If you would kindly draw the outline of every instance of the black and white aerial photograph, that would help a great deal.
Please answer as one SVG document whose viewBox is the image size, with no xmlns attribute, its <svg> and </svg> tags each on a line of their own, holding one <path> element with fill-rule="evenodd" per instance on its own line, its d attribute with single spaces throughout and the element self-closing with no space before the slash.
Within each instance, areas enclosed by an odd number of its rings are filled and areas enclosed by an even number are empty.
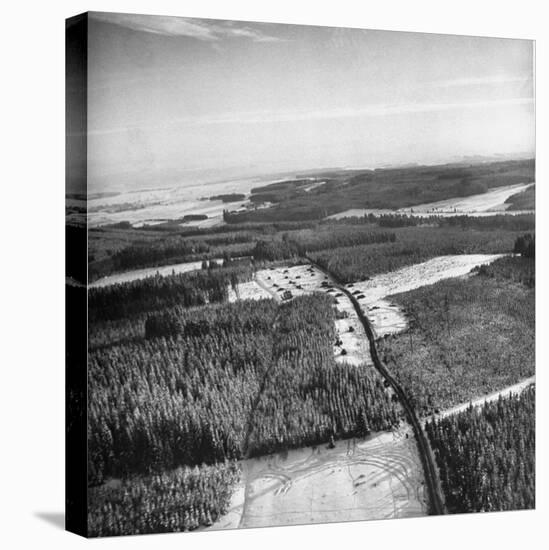
<svg viewBox="0 0 549 550">
<path fill-rule="evenodd" d="M 67 527 L 89 537 L 255 528 L 535 509 L 535 308 L 535 44 L 533 40 L 214 19 L 90 12 L 66 20 L 67 468 L 82 479 L 67 484 Z"/>
</svg>

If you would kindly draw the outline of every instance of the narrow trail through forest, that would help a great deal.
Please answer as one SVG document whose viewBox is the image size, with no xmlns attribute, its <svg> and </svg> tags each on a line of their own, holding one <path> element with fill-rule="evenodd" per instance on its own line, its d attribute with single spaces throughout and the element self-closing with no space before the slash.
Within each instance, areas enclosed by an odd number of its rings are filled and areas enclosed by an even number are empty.
<svg viewBox="0 0 549 550">
<path fill-rule="evenodd" d="M 532 385 L 535 384 L 535 376 L 530 377 L 510 386 L 468 401 L 441 411 L 440 413 L 429 416 L 423 419 L 424 424 L 428 421 L 434 419 L 440 419 L 452 415 L 457 414 L 467 409 L 471 406 L 475 407 L 479 407 L 487 403 L 498 400 L 500 396 L 502 397 L 506 397 L 512 394 L 519 394 Z"/>
<path fill-rule="evenodd" d="M 264 373 L 258 391 L 251 408 L 246 425 L 246 431 L 242 451 L 244 459 L 249 458 L 249 446 L 250 438 L 255 427 L 255 415 L 266 386 L 269 380 L 269 377 L 276 363 L 276 359 L 274 353 L 274 349 L 276 342 L 273 341 L 271 353 L 271 361 Z M 279 324 L 279 318 L 280 312 L 279 312 L 273 324 L 272 330 L 274 334 Z"/>
</svg>

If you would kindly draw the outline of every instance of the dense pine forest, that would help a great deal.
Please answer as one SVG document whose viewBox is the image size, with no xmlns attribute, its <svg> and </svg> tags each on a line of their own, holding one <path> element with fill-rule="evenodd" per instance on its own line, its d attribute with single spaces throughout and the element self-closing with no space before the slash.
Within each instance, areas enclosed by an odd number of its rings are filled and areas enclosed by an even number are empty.
<svg viewBox="0 0 549 550">
<path fill-rule="evenodd" d="M 507 510 L 530 509 L 535 507 L 535 388 L 532 386 L 519 395 L 515 395 L 485 404 L 480 408 L 470 408 L 458 414 L 427 422 L 426 429 L 435 453 L 448 510 L 452 513 L 500 511 Z"/>
<path fill-rule="evenodd" d="M 99 348 L 116 344 L 135 342 L 143 339 L 145 335 L 145 324 L 148 317 L 149 313 L 143 313 L 132 317 L 113 320 L 97 321 L 88 325 L 88 347 L 89 351 Z"/>
<path fill-rule="evenodd" d="M 248 455 L 260 455 L 283 449 L 306 446 L 326 441 L 330 438 L 357 437 L 368 435 L 372 431 L 386 430 L 398 425 L 400 416 L 399 408 L 390 400 L 388 391 L 384 387 L 380 378 L 373 369 L 366 370 L 335 362 L 332 344 L 336 339 L 334 327 L 334 312 L 332 299 L 322 295 L 311 295 L 282 305 L 276 320 L 272 363 L 264 378 L 263 387 L 254 410 L 247 448 Z"/>
<path fill-rule="evenodd" d="M 89 489 L 88 503 L 89 507 L 88 521 L 89 537 L 186 531 L 191 530 L 203 525 L 210 525 L 221 515 L 227 511 L 233 487 L 239 476 L 238 464 L 232 462 L 214 464 L 191 468 L 184 467 L 154 475 L 112 481 L 102 486 Z"/>
<path fill-rule="evenodd" d="M 281 239 L 261 239 L 257 241 L 252 254 L 256 260 L 264 260 L 273 261 L 306 256 L 309 252 L 346 246 L 368 245 L 383 243 L 395 242 L 397 236 L 393 233 L 379 231 L 374 227 L 367 226 L 363 227 L 357 226 L 346 227 L 327 225 L 319 228 L 315 231 L 307 230 L 282 233 Z"/>
<path fill-rule="evenodd" d="M 176 274 L 168 276 L 154 276 L 143 279 L 125 283 L 120 283 L 105 287 L 91 288 L 89 292 L 88 304 L 89 310 L 89 318 L 91 322 L 118 319 L 181 304 L 188 307 L 226 301 L 228 297 L 228 291 L 230 287 L 236 288 L 238 283 L 251 280 L 253 276 L 253 269 L 249 261 L 232 262 L 226 267 L 204 269 L 196 272 Z"/>
<path fill-rule="evenodd" d="M 379 351 L 385 363 L 406 389 L 420 414 L 428 414 L 510 385 L 535 373 L 535 291 L 529 274 L 533 268 L 531 260 L 514 257 L 501 259 L 479 270 L 478 275 L 469 278 L 451 279 L 391 297 L 394 301 L 405 308 L 410 326 L 407 332 L 387 337 L 379 341 Z M 523 280 L 526 272 L 526 284 L 514 282 L 516 278 Z"/>
<path fill-rule="evenodd" d="M 339 224 L 344 223 L 354 225 L 366 223 L 379 225 L 381 227 L 392 228 L 431 225 L 435 225 L 439 227 L 458 227 L 464 229 L 476 229 L 480 230 L 501 229 L 513 231 L 533 231 L 535 227 L 535 218 L 533 214 L 528 213 L 512 215 L 498 214 L 487 216 L 454 215 L 450 216 L 430 215 L 428 218 L 405 214 L 370 214 L 360 217 L 341 218 L 331 222 Z"/>
<path fill-rule="evenodd" d="M 335 340 L 333 302 L 325 295 L 303 296 L 278 307 L 273 300 L 208 306 L 199 314 L 175 319 L 176 312 L 148 317 L 147 340 L 97 349 L 90 354 L 89 375 L 90 400 L 89 415 L 89 483 L 97 484 L 112 476 L 125 476 L 134 473 L 148 474 L 183 465 L 210 463 L 291 447 L 323 442 L 331 438 L 366 435 L 371 430 L 389 429 L 399 423 L 401 413 L 375 371 L 335 363 L 332 345 Z"/>
</svg>

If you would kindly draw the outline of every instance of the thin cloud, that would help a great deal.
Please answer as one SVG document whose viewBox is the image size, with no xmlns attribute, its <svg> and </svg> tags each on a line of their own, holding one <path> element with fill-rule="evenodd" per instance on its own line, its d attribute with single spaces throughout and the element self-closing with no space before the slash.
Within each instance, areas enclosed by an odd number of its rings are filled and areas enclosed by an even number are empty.
<svg viewBox="0 0 549 550">
<path fill-rule="evenodd" d="M 338 109 L 303 112 L 286 112 L 280 113 L 258 112 L 233 114 L 223 117 L 204 119 L 195 119 L 196 124 L 212 125 L 233 123 L 250 124 L 330 119 L 357 117 L 377 117 L 407 114 L 465 109 L 486 108 L 509 105 L 525 105 L 534 103 L 532 98 L 512 98 L 510 99 L 446 103 L 416 103 L 394 104 L 376 104 L 358 108 Z"/>
<path fill-rule="evenodd" d="M 283 40 L 268 34 L 244 24 L 227 21 L 214 21 L 176 17 L 94 12 L 89 15 L 94 20 L 113 24 L 137 31 L 173 37 L 182 36 L 189 37 L 204 41 L 215 42 L 225 39 L 238 38 L 243 38 L 257 42 L 277 42 Z"/>
<path fill-rule="evenodd" d="M 169 121 L 152 124 L 139 124 L 107 129 L 88 129 L 88 135 L 96 136 L 121 133 L 137 129 L 141 130 L 179 126 L 203 126 L 233 124 L 262 124 L 307 121 L 364 117 L 377 117 L 456 110 L 480 109 L 516 105 L 533 105 L 533 98 L 521 97 L 497 100 L 445 103 L 374 104 L 359 108 L 339 109 L 299 112 L 277 112 L 260 111 L 232 113 L 225 116 L 211 117 L 192 117 L 176 118 Z"/>
<path fill-rule="evenodd" d="M 531 77 L 522 75 L 523 76 L 495 75 L 487 75 L 489 76 L 475 77 L 468 77 L 444 80 L 432 82 L 427 86 L 440 88 L 455 87 L 463 87 L 481 85 L 490 85 L 515 83 L 531 81 Z"/>
</svg>

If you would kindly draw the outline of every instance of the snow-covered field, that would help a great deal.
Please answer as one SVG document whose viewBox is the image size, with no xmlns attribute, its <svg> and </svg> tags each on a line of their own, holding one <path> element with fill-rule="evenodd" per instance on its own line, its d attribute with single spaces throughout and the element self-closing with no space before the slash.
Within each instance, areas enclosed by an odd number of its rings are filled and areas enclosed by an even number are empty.
<svg viewBox="0 0 549 550">
<path fill-rule="evenodd" d="M 152 224 L 167 220 L 180 218 L 186 215 L 195 214 L 204 214 L 208 216 L 208 220 L 193 222 L 184 225 L 210 225 L 222 222 L 222 213 L 224 209 L 234 210 L 246 201 L 231 203 L 224 203 L 220 200 L 210 201 L 208 197 L 231 193 L 239 193 L 249 195 L 251 188 L 263 182 L 261 178 L 244 178 L 229 181 L 206 184 L 177 186 L 122 192 L 116 195 L 96 197 L 88 200 L 88 220 L 90 227 L 94 227 L 124 221 L 128 221 L 134 225 Z"/>
<path fill-rule="evenodd" d="M 456 213 L 460 214 L 467 213 L 505 212 L 510 205 L 504 203 L 511 195 L 524 191 L 534 183 L 523 183 L 491 189 L 485 193 L 459 198 L 448 199 L 431 203 L 427 203 L 409 208 L 399 210 L 402 212 L 408 213 L 412 210 L 419 213 Z"/>
<path fill-rule="evenodd" d="M 336 308 L 342 318 L 336 320 L 336 328 L 339 342 L 334 347 L 334 353 L 338 362 L 343 362 L 354 365 L 363 364 L 372 364 L 369 349 L 369 344 L 363 327 L 349 298 L 334 287 L 333 281 L 313 266 L 307 264 L 289 267 L 278 267 L 259 271 L 256 275 L 256 284 L 279 300 L 283 300 L 285 291 L 289 291 L 293 297 L 313 292 L 321 292 L 329 294 L 336 299 Z M 241 289 L 241 298 L 254 296 L 247 296 L 242 284 Z M 252 295 L 257 291 L 251 290 Z"/>
<path fill-rule="evenodd" d="M 423 473 L 412 432 L 408 426 L 393 432 L 379 432 L 365 439 L 337 441 L 334 449 L 328 449 L 326 444 L 315 447 L 309 447 L 242 461 L 242 478 L 233 495 L 228 513 L 219 519 L 210 529 L 223 529 L 271 526 L 425 516 L 427 512 Z"/>
<path fill-rule="evenodd" d="M 358 301 L 371 322 L 377 337 L 402 331 L 407 327 L 405 314 L 399 306 L 385 299 L 387 296 L 412 290 L 424 286 L 433 284 L 443 279 L 467 275 L 474 267 L 494 261 L 505 255 L 499 254 L 474 254 L 472 255 L 451 255 L 437 257 L 422 263 L 411 265 L 392 272 L 385 273 L 374 276 L 369 280 L 347 285 L 348 290 L 355 294 Z"/>
<path fill-rule="evenodd" d="M 504 255 L 498 254 L 475 254 L 441 256 L 391 272 L 377 275 L 366 281 L 362 281 L 347 285 L 347 289 L 356 297 L 364 312 L 370 320 L 376 337 L 380 337 L 404 331 L 408 327 L 405 313 L 400 306 L 387 299 L 391 295 L 412 290 L 427 285 L 433 284 L 443 279 L 467 275 L 474 267 L 491 262 Z M 271 268 L 257 272 L 255 281 L 239 284 L 238 295 L 231 289 L 230 300 L 243 299 L 255 299 L 273 297 L 280 301 L 284 300 L 285 291 L 289 291 L 292 297 L 313 292 L 323 292 L 331 295 L 337 300 L 336 308 L 342 318 L 336 320 L 336 328 L 340 342 L 333 348 L 337 361 L 357 365 L 362 363 L 371 364 L 368 341 L 362 325 L 349 298 L 335 287 L 331 279 L 312 265 L 303 265 Z"/>
<path fill-rule="evenodd" d="M 350 209 L 327 217 L 335 220 L 347 217 L 360 217 L 370 214 L 378 215 L 391 214 L 404 214 L 419 217 L 441 216 L 446 217 L 465 215 L 476 216 L 480 217 L 493 215 L 498 213 L 502 214 L 515 215 L 523 213 L 527 213 L 531 211 L 508 211 L 509 204 L 505 204 L 505 200 L 514 194 L 524 191 L 534 183 L 521 183 L 492 189 L 482 194 L 473 195 L 468 197 L 459 197 L 395 210 L 383 209 Z"/>
<path fill-rule="evenodd" d="M 87 201 L 89 226 L 93 227 L 125 221 L 129 221 L 135 228 L 145 224 L 152 225 L 194 214 L 208 215 L 208 219 L 189 222 L 185 222 L 185 226 L 209 227 L 223 223 L 223 210 L 236 211 L 249 204 L 249 198 L 252 188 L 267 185 L 274 182 L 284 181 L 287 177 L 260 176 L 256 177 L 247 177 L 225 181 L 190 185 L 184 184 L 161 188 L 144 189 L 94 196 Z M 209 200 L 210 197 L 232 193 L 245 194 L 245 200 L 225 203 L 220 200 Z M 313 181 L 307 190 L 311 190 L 325 183 Z"/>
<path fill-rule="evenodd" d="M 129 282 L 136 280 L 142 279 L 156 275 L 167 276 L 174 274 L 184 273 L 201 269 L 202 261 L 186 262 L 177 264 L 173 264 L 159 267 L 153 267 L 133 270 L 104 277 L 90 284 L 89 288 L 100 287 L 104 287 L 115 284 Z M 216 262 L 222 262 L 222 259 L 215 259 Z"/>
<path fill-rule="evenodd" d="M 88 212 L 88 222 L 90 227 L 97 227 L 103 225 L 127 221 L 137 228 L 146 224 L 153 225 L 188 215 L 202 214 L 208 216 L 207 220 L 201 220 L 185 223 L 185 225 L 213 225 L 222 223 L 222 216 L 223 210 L 228 208 L 227 204 L 219 200 L 212 201 L 190 200 L 186 199 L 174 200 L 170 199 L 156 203 L 130 203 L 127 208 L 116 209 L 112 207 L 100 211 Z"/>
</svg>

